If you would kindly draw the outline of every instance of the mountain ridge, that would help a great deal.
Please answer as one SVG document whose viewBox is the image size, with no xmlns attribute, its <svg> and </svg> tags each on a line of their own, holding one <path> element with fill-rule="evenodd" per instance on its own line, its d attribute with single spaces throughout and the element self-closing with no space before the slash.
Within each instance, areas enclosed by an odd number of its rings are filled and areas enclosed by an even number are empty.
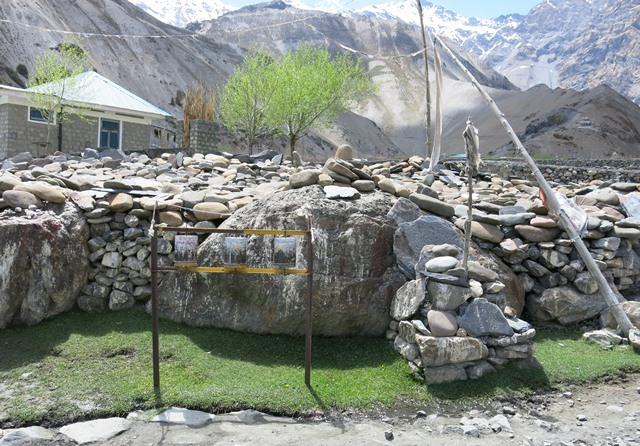
<svg viewBox="0 0 640 446">
<path fill-rule="evenodd" d="M 429 31 L 454 43 L 474 54 L 521 89 L 527 89 L 542 82 L 552 88 L 558 87 L 584 89 L 607 84 L 640 105 L 640 72 L 634 69 L 640 62 L 640 20 L 640 0 L 546 0 L 533 7 L 527 15 L 509 14 L 490 19 L 484 19 L 464 16 L 435 3 L 422 0 L 425 24 Z M 401 0 L 382 3 L 337 14 L 351 17 L 362 15 L 387 20 L 399 20 L 418 26 L 419 20 L 414 0 Z M 151 9 L 148 5 L 172 3 L 175 8 L 194 9 L 190 6 L 206 2 L 202 0 L 133 0 L 134 4 Z M 212 13 L 203 13 L 198 17 L 191 17 L 191 22 L 216 19 L 228 12 L 219 0 L 211 0 L 215 6 Z M 177 26 L 188 26 L 185 22 L 169 15 L 163 19 Z M 292 0 L 287 3 L 303 10 L 314 9 L 301 2 Z"/>
<path fill-rule="evenodd" d="M 165 24 L 125 0 L 59 0 L 54 3 L 41 3 L 25 12 L 21 7 L 25 0 L 5 0 L 0 5 L 0 18 L 7 20 L 0 28 L 0 82 L 12 84 L 12 78 L 2 75 L 22 64 L 31 68 L 35 56 L 60 43 L 69 31 L 81 36 L 95 70 L 137 95 L 180 118 L 182 112 L 179 99 L 189 87 L 199 81 L 220 87 L 241 61 L 246 48 L 260 43 L 275 51 L 291 50 L 301 41 L 329 42 L 330 51 L 349 51 L 365 65 L 379 89 L 374 96 L 354 108 L 354 113 L 345 114 L 332 130 L 311 133 L 299 148 L 304 159 L 327 159 L 339 144 L 350 143 L 359 157 L 373 159 L 397 158 L 415 154 L 424 155 L 425 117 L 424 78 L 419 29 L 400 20 L 381 20 L 376 17 L 339 15 L 299 9 L 283 4 L 263 4 L 230 12 L 215 20 L 191 25 L 198 33 Z M 536 153 L 578 157 L 594 152 L 626 157 L 636 156 L 640 147 L 640 108 L 610 89 L 595 89 L 582 91 L 542 88 L 519 91 L 502 76 L 483 66 L 479 57 L 469 57 L 461 47 L 449 41 L 451 47 L 500 105 L 516 131 Z M 451 60 L 444 56 L 443 102 L 444 116 L 443 155 L 464 151 L 461 135 L 468 117 L 472 117 L 481 134 L 481 154 L 508 152 L 509 138 L 466 78 Z M 237 140 L 227 139 L 219 146 L 221 150 L 240 151 L 242 147 Z M 265 141 L 265 148 L 279 148 L 279 141 Z M 429 63 L 433 68 L 433 56 L 430 52 Z M 74 7 L 74 15 L 67 14 Z"/>
</svg>

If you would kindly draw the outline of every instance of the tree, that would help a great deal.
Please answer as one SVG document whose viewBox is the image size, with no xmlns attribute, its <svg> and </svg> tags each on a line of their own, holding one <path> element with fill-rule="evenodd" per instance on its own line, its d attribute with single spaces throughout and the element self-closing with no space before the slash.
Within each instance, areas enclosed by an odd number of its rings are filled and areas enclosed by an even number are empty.
<svg viewBox="0 0 640 446">
<path fill-rule="evenodd" d="M 79 40 L 71 39 L 65 41 L 56 47 L 36 57 L 34 67 L 27 85 L 32 106 L 38 109 L 47 123 L 47 148 L 50 144 L 50 136 L 51 126 L 56 123 L 60 126 L 70 115 L 75 115 L 86 120 L 84 113 L 85 107 L 81 100 L 69 101 L 64 98 L 70 92 L 74 92 L 75 98 L 82 97 L 83 81 L 79 75 L 89 68 L 88 56 L 79 44 Z M 91 99 L 85 94 L 84 101 Z M 64 111 L 66 105 L 69 110 Z"/>
<path fill-rule="evenodd" d="M 365 97 L 373 91 L 373 85 L 367 73 L 351 55 L 344 53 L 332 57 L 326 48 L 303 45 L 294 50 L 285 53 L 278 64 L 276 77 L 277 85 L 272 104 L 273 120 L 281 125 L 280 132 L 289 138 L 290 156 L 294 150 L 297 141 L 310 130 L 328 127 L 354 102 Z"/>
<path fill-rule="evenodd" d="M 277 131 L 278 125 L 272 121 L 271 102 L 276 88 L 275 84 L 274 59 L 270 54 L 262 50 L 255 49 L 248 52 L 243 62 L 228 79 L 223 91 L 218 110 L 223 124 L 229 129 L 235 132 L 242 132 L 246 136 L 249 153 L 252 153 L 253 147 L 259 138 L 271 135 Z"/>
<path fill-rule="evenodd" d="M 229 79 L 225 87 L 219 111 L 223 122 L 229 129 L 244 131 L 251 148 L 259 136 L 281 134 L 288 138 L 291 155 L 298 140 L 310 130 L 330 126 L 348 107 L 353 101 L 363 98 L 373 90 L 373 86 L 365 70 L 349 54 L 342 54 L 332 57 L 326 48 L 302 45 L 295 50 L 287 52 L 278 60 L 260 50 L 251 51 L 243 63 Z"/>
</svg>

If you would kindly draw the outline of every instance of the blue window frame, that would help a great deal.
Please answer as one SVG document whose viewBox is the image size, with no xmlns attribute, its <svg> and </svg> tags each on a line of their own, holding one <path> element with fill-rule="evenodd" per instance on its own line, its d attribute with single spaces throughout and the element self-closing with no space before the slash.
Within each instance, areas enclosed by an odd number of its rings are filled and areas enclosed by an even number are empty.
<svg viewBox="0 0 640 446">
<path fill-rule="evenodd" d="M 100 130 L 100 144 L 99 144 L 101 148 L 108 148 L 119 149 L 120 137 L 120 121 L 111 120 L 105 119 L 101 119 Z"/>
<path fill-rule="evenodd" d="M 29 121 L 45 123 L 47 122 L 47 120 L 44 115 L 43 111 L 39 109 L 31 107 L 29 107 Z"/>
</svg>

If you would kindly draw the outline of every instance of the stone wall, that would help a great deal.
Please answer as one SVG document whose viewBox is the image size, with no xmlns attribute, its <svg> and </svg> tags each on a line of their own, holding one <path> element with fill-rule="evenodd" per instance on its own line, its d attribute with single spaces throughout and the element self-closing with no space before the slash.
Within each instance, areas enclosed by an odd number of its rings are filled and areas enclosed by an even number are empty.
<svg viewBox="0 0 640 446">
<path fill-rule="evenodd" d="M 546 179 L 560 184 L 584 182 L 589 182 L 594 180 L 624 182 L 640 182 L 640 159 L 616 159 L 594 160 L 579 160 L 536 160 L 537 165 Z M 510 160 L 484 160 L 485 165 L 482 169 L 505 178 L 534 179 L 530 166 L 520 159 L 512 159 Z M 456 160 L 455 164 L 460 164 Z"/>
<path fill-rule="evenodd" d="M 303 201 L 311 212 L 330 216 L 350 238 L 342 220 L 320 203 L 330 199 L 349 210 L 355 200 L 362 206 L 375 194 L 385 194 L 394 211 L 385 216 L 399 228 L 393 236 L 393 256 L 397 269 L 405 275 L 404 284 L 387 305 L 391 322 L 387 335 L 415 372 L 430 382 L 479 377 L 514 360 L 521 365 L 535 365 L 532 326 L 518 318 L 523 314 L 534 323 L 593 326 L 598 316 L 614 340 L 616 325 L 606 313 L 606 302 L 570 239 L 541 201 L 536 183 L 510 174 L 480 175 L 474 183 L 471 224 L 472 248 L 469 275 L 461 265 L 461 240 L 468 213 L 466 179 L 453 169 L 426 173 L 420 156 L 397 162 L 383 162 L 367 165 L 356 160 L 330 159 L 322 165 L 285 161 L 275 154 L 262 158 L 235 158 L 231 155 L 195 154 L 192 158 L 180 152 L 153 159 L 139 153 L 123 160 L 59 156 L 35 159 L 22 156 L 3 162 L 0 189 L 4 191 L 0 207 L 10 214 L 41 205 L 41 201 L 72 200 L 83 210 L 91 232 L 89 243 L 90 279 L 77 303 L 83 310 L 122 309 L 147 301 L 150 294 L 150 240 L 148 232 L 154 212 L 165 224 L 213 227 L 256 199 L 259 203 L 276 191 L 313 187 L 319 197 Z M 640 210 L 640 182 L 592 182 L 565 182 L 555 187 L 587 215 L 582 238 L 606 278 L 628 299 L 625 309 L 634 324 L 640 325 L 640 302 L 634 301 L 640 290 L 640 224 L 636 218 Z M 159 265 L 171 265 L 175 254 L 171 236 L 160 239 Z M 348 261 L 319 258 L 318 262 L 327 262 L 327 277 L 341 275 Z M 374 238 L 373 249 L 364 251 L 372 256 L 388 255 L 385 241 Z M 370 299 L 372 294 L 360 293 L 346 300 Z M 186 303 L 169 299 L 180 311 L 189 308 Z M 349 246 L 338 237 L 325 240 L 339 246 Z M 184 322 L 211 326 L 211 321 L 197 319 Z M 291 288 L 282 287 L 279 296 L 291 295 Z M 344 289 L 334 289 L 335 296 L 348 296 Z M 200 294 L 211 299 L 210 288 Z M 503 169 L 513 169 L 514 164 L 502 164 Z"/>
</svg>

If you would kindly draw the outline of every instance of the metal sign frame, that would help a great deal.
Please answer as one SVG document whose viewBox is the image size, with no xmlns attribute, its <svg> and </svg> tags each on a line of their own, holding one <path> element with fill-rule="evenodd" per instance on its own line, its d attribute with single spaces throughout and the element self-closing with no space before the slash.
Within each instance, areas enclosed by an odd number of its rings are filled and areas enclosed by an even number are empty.
<svg viewBox="0 0 640 446">
<path fill-rule="evenodd" d="M 171 227 L 154 224 L 151 240 L 151 286 L 152 345 L 153 355 L 153 377 L 154 387 L 156 391 L 160 389 L 159 330 L 158 301 L 158 272 L 167 272 L 171 271 L 186 272 L 219 273 L 264 274 L 295 274 L 307 276 L 306 320 L 305 325 L 305 386 L 311 387 L 310 378 L 311 366 L 312 330 L 313 306 L 313 250 L 311 226 L 311 219 L 307 216 L 308 230 L 280 230 L 258 229 L 234 229 Z M 158 234 L 162 232 L 173 232 L 187 234 L 206 234 L 217 233 L 243 235 L 269 235 L 292 236 L 305 236 L 307 240 L 307 269 L 275 268 L 249 268 L 245 266 L 204 267 L 188 265 L 158 266 Z"/>
</svg>

